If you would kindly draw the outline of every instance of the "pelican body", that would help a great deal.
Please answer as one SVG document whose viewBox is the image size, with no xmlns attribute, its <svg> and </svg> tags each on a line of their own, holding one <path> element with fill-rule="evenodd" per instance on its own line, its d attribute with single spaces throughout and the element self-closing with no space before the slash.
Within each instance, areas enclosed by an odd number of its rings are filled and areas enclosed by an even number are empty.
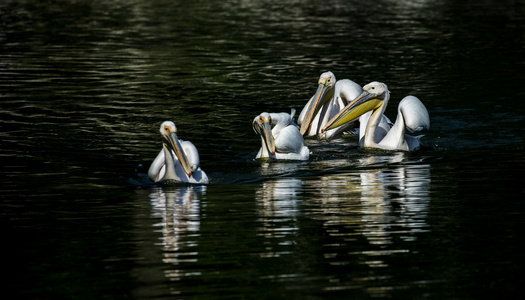
<svg viewBox="0 0 525 300">
<path fill-rule="evenodd" d="M 177 129 L 174 123 L 170 121 L 164 121 L 160 127 L 160 132 L 163 139 L 163 148 L 154 160 L 149 168 L 148 175 L 152 181 L 156 182 L 172 180 L 189 183 L 208 184 L 209 180 L 205 172 L 201 170 L 199 166 L 200 162 L 198 152 L 195 146 L 191 142 L 187 141 L 179 140 L 176 135 Z"/>
<path fill-rule="evenodd" d="M 353 121 L 362 116 L 360 128 L 360 146 L 366 148 L 373 148 L 387 150 L 414 151 L 420 148 L 419 137 L 415 137 L 406 133 L 406 129 L 413 133 L 430 127 L 430 122 L 427 109 L 419 99 L 413 96 L 407 96 L 399 103 L 397 119 L 391 128 L 387 129 L 380 125 L 383 119 L 384 113 L 390 98 L 390 93 L 386 84 L 378 82 L 372 82 L 363 87 L 363 92 L 355 99 L 330 120 L 323 130 L 329 130 Z M 368 117 L 363 114 L 371 111 Z"/>
<path fill-rule="evenodd" d="M 309 149 L 304 144 L 304 140 L 298 126 L 294 123 L 293 118 L 296 110 L 292 109 L 291 114 L 285 113 L 269 113 L 265 112 L 254 118 L 252 126 L 255 132 L 261 136 L 261 141 L 262 145 L 255 159 L 263 158 L 267 158 L 283 160 L 309 160 Z"/>
</svg>

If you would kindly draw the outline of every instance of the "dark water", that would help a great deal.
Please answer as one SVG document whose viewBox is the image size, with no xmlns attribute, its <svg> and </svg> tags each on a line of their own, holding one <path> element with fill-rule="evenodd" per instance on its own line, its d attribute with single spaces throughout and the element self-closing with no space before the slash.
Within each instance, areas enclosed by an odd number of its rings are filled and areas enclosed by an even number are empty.
<svg viewBox="0 0 525 300">
<path fill-rule="evenodd" d="M 289 298 L 506 299 L 523 297 L 525 188 L 524 122 L 525 72 L 525 3 L 521 1 L 235 1 L 125 1 L 7 0 L 0 3 L 0 134 L 3 271 L 2 292 L 16 299 L 54 299 Z M 333 141 L 306 140 L 312 154 L 309 162 L 260 162 L 252 160 L 261 144 L 250 123 L 258 113 L 300 110 L 315 91 L 318 76 L 329 69 L 340 79 L 350 78 L 362 85 L 374 80 L 387 83 L 393 96 L 386 115 L 395 117 L 397 102 L 408 93 L 418 96 L 430 110 L 431 130 L 425 133 L 423 149 L 416 153 L 374 153 L 359 150 L 354 138 Z M 212 181 L 208 186 L 157 186 L 146 179 L 147 168 L 161 147 L 158 126 L 167 118 L 177 123 L 180 138 L 190 140 L 200 149 L 201 165 Z"/>
</svg>

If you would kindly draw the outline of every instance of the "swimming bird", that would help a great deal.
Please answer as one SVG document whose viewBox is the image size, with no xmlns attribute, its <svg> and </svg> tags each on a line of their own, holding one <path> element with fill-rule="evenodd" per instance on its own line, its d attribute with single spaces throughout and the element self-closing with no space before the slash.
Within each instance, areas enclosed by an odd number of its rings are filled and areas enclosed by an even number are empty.
<svg viewBox="0 0 525 300">
<path fill-rule="evenodd" d="M 261 136 L 262 145 L 256 157 L 257 158 L 269 158 L 287 160 L 309 160 L 309 149 L 304 144 L 304 139 L 299 130 L 299 127 L 294 123 L 293 118 L 296 109 L 292 109 L 290 114 L 286 113 L 270 113 L 264 112 L 253 119 L 253 128 L 255 132 Z"/>
<path fill-rule="evenodd" d="M 356 128 L 359 126 L 359 122 L 349 122 L 336 128 L 325 131 L 322 131 L 326 124 L 354 99 L 362 93 L 362 87 L 350 79 L 344 79 L 336 82 L 334 90 L 334 95 L 332 100 L 327 105 L 331 105 L 329 111 L 329 117 L 327 114 L 318 130 L 318 136 L 329 140 L 340 137 L 342 135 L 347 132 L 353 133 L 357 133 L 360 131 Z"/>
<path fill-rule="evenodd" d="M 199 166 L 200 162 L 198 152 L 195 146 L 191 142 L 187 141 L 179 140 L 176 135 L 177 129 L 174 123 L 170 121 L 164 121 L 160 127 L 160 132 L 163 139 L 163 148 L 152 163 L 149 169 L 148 174 L 149 178 L 155 182 L 172 180 L 189 183 L 209 184 L 209 180 L 205 172 L 201 170 Z"/>
<path fill-rule="evenodd" d="M 316 92 L 307 103 L 304 107 L 299 116 L 297 122 L 300 126 L 300 132 L 302 135 L 315 136 L 319 133 L 322 127 L 331 117 L 332 104 L 327 104 L 333 100 L 334 88 L 336 81 L 335 75 L 329 71 L 321 74 L 318 81 L 318 88 Z"/>
<path fill-rule="evenodd" d="M 333 129 L 322 131 L 322 128 L 346 106 L 354 99 L 362 93 L 362 87 L 350 79 L 345 79 L 337 81 L 334 74 L 331 71 L 321 74 L 318 82 L 319 84 L 316 94 L 310 99 L 303 109 L 298 119 L 298 124 L 301 125 L 301 133 L 310 136 L 316 136 L 330 140 L 339 137 L 346 132 L 359 133 L 358 127 L 360 122 L 349 122 L 344 125 Z M 390 128 L 388 118 L 384 117 L 381 121 L 381 127 Z M 359 121 L 364 119 L 360 117 Z"/>
<path fill-rule="evenodd" d="M 386 107 L 390 98 L 390 93 L 386 84 L 378 82 L 372 82 L 363 87 L 363 92 L 334 117 L 328 123 L 322 130 L 329 130 L 355 120 L 367 112 L 371 111 L 370 117 L 360 120 L 360 146 L 364 148 L 374 148 L 388 150 L 415 151 L 420 147 L 419 138 L 405 133 L 407 128 L 411 133 L 430 128 L 430 121 L 427 109 L 417 97 L 411 96 L 407 96 L 400 101 L 398 108 L 398 113 L 396 121 L 390 129 L 378 129 L 379 125 L 383 118 Z"/>
</svg>

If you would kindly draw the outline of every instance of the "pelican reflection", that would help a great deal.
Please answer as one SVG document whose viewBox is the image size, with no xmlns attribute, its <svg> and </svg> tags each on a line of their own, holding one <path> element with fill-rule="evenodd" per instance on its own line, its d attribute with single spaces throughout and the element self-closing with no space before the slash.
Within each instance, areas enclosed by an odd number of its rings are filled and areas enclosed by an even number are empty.
<svg viewBox="0 0 525 300">
<path fill-rule="evenodd" d="M 360 177 L 360 186 L 362 209 L 362 232 L 371 244 L 390 244 L 394 235 L 405 241 L 416 239 L 417 233 L 427 230 L 428 226 L 425 221 L 428 209 L 430 182 L 430 166 L 426 164 L 403 164 L 405 154 L 397 152 L 394 156 L 380 157 L 374 155 L 366 156 L 359 161 L 363 164 L 372 165 L 387 160 L 389 165 L 385 168 L 370 172 L 361 172 Z"/>
<path fill-rule="evenodd" d="M 162 221 L 154 225 L 162 232 L 162 239 L 160 245 L 164 251 L 163 256 L 163 262 L 174 265 L 174 267 L 166 271 L 165 276 L 171 280 L 180 280 L 184 273 L 181 267 L 176 267 L 185 262 L 193 262 L 197 260 L 197 253 L 191 250 L 197 245 L 196 236 L 200 230 L 200 198 L 206 193 L 206 186 L 179 186 L 181 187 L 160 188 L 162 187 L 153 188 L 150 193 L 150 198 L 153 209 L 153 216 L 158 218 Z"/>
<path fill-rule="evenodd" d="M 406 241 L 416 240 L 418 234 L 427 230 L 426 218 L 430 197 L 430 165 L 421 163 L 407 163 L 407 153 L 398 152 L 387 155 L 379 155 L 371 154 L 357 159 L 355 168 L 347 169 L 335 174 L 330 174 L 322 178 L 316 183 L 320 209 L 316 217 L 325 221 L 326 230 L 335 236 L 346 236 L 347 240 L 356 240 L 358 235 L 365 237 L 370 245 L 388 245 L 394 243 L 394 238 Z M 341 224 L 345 228 L 344 233 L 340 232 Z"/>
<path fill-rule="evenodd" d="M 257 206 L 257 210 L 259 217 L 259 221 L 261 225 L 258 230 L 260 236 L 270 239 L 266 244 L 267 251 L 260 254 L 263 257 L 275 257 L 286 254 L 290 254 L 292 251 L 288 246 L 294 245 L 295 236 L 299 229 L 297 221 L 297 217 L 300 212 L 300 205 L 301 201 L 298 195 L 301 190 L 303 185 L 303 180 L 296 178 L 280 178 L 263 182 L 256 193 Z"/>
</svg>

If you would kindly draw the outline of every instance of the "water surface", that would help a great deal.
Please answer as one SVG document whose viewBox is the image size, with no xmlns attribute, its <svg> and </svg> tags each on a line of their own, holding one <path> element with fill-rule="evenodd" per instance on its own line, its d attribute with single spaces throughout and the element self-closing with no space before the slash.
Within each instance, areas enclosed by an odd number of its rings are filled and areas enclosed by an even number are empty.
<svg viewBox="0 0 525 300">
<path fill-rule="evenodd" d="M 1 195 L 6 267 L 5 291 L 19 298 L 39 299 L 76 298 L 142 299 L 201 298 L 433 298 L 440 299 L 505 298 L 523 296 L 523 210 L 525 161 L 523 136 L 525 81 L 525 5 L 520 1 L 374 1 L 191 1 L 7 1 L 0 3 L 0 75 Z M 386 113 L 393 120 L 399 100 L 410 93 L 419 97 L 430 111 L 431 127 L 422 140 L 425 146 L 417 153 L 360 151 L 354 136 L 330 142 L 308 138 L 311 157 L 308 162 L 262 162 L 254 160 L 261 141 L 251 128 L 252 119 L 262 112 L 299 111 L 316 90 L 318 76 L 329 69 L 340 79 L 349 78 L 362 85 L 374 80 L 385 82 L 393 95 Z M 162 146 L 157 127 L 166 119 L 176 122 L 181 139 L 190 140 L 199 148 L 202 166 L 212 181 L 207 186 L 155 185 L 147 179 L 147 168 Z"/>
</svg>

